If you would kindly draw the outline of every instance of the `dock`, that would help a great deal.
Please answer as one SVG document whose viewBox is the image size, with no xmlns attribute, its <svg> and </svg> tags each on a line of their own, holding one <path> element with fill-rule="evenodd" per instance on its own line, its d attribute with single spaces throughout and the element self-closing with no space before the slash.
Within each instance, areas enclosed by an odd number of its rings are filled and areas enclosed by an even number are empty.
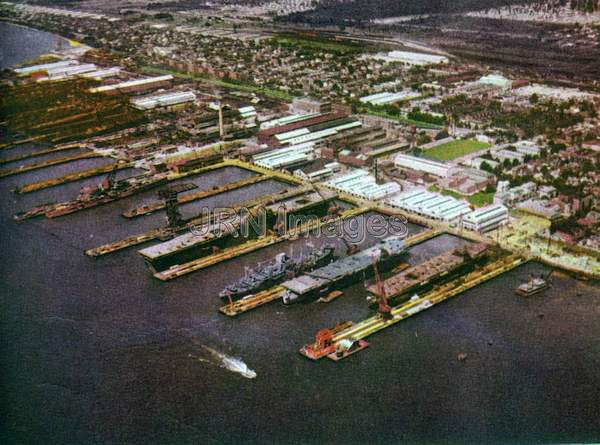
<svg viewBox="0 0 600 445">
<path fill-rule="evenodd" d="M 103 166 L 90 169 L 69 174 L 59 177 L 27 184 L 21 187 L 15 188 L 15 193 L 24 194 L 64 184 L 99 175 L 129 168 L 133 168 L 134 163 L 121 162 L 119 163 L 114 163 Z"/>
<path fill-rule="evenodd" d="M 377 332 L 393 325 L 403 320 L 460 294 L 478 285 L 490 280 L 519 266 L 528 260 L 518 255 L 512 254 L 484 266 L 480 269 L 438 287 L 418 298 L 392 308 L 390 319 L 382 317 L 378 314 L 333 334 L 326 342 L 320 341 L 306 345 L 299 350 L 301 354 L 313 360 L 317 360 L 326 356 L 335 360 L 337 359 L 335 352 L 344 341 L 349 344 L 354 344 Z M 320 338 L 324 337 L 320 330 Z"/>
<path fill-rule="evenodd" d="M 203 225 L 207 223 L 205 216 L 198 216 L 188 219 L 181 227 L 173 228 L 160 228 L 136 235 L 120 240 L 102 245 L 85 251 L 86 255 L 92 257 L 98 257 L 119 251 L 157 239 L 164 239 L 177 234 L 192 227 Z M 277 200 L 300 195 L 306 192 L 308 188 L 299 187 L 283 193 L 264 196 L 251 200 L 245 201 L 232 208 L 235 212 L 243 208 L 251 209 L 257 206 L 272 202 L 277 202 Z"/>
<path fill-rule="evenodd" d="M 89 152 L 80 153 L 69 156 L 53 159 L 51 159 L 35 163 L 25 165 L 12 169 L 0 171 L 0 178 L 11 176 L 48 167 L 83 159 L 94 158 L 99 158 L 103 156 L 99 154 L 91 151 Z"/>
<path fill-rule="evenodd" d="M 214 164 L 183 172 L 176 173 L 172 172 L 152 175 L 146 174 L 127 179 L 119 182 L 124 185 L 125 189 L 114 193 L 105 193 L 92 199 L 77 199 L 60 203 L 43 205 L 18 214 L 14 216 L 14 220 L 21 221 L 40 216 L 45 216 L 49 218 L 53 218 L 70 214 L 75 212 L 109 203 L 150 189 L 178 179 L 201 174 L 217 169 L 229 166 L 234 164 L 230 162 L 221 162 L 223 163 Z M 92 157 L 98 157 L 99 155 L 94 153 Z"/>
<path fill-rule="evenodd" d="M 185 194 L 178 197 L 178 204 L 182 205 L 191 202 L 224 193 L 269 180 L 270 177 L 261 175 L 226 184 L 222 186 L 218 186 L 208 190 L 203 190 L 192 193 Z M 125 218 L 133 218 L 153 213 L 153 212 L 165 209 L 165 201 L 155 201 L 155 202 L 139 207 L 127 211 L 122 214 Z"/>
<path fill-rule="evenodd" d="M 234 317 L 264 305 L 282 298 L 285 290 L 282 286 L 275 286 L 273 288 L 225 305 L 219 308 L 219 311 L 227 316 Z M 404 241 L 406 247 L 410 247 L 426 241 L 443 233 L 438 230 L 426 230 L 406 238 Z"/>
<path fill-rule="evenodd" d="M 154 273 L 154 277 L 162 281 L 168 281 L 188 274 L 246 254 L 302 235 L 311 231 L 317 229 L 326 224 L 330 224 L 338 222 L 344 219 L 364 213 L 370 210 L 370 208 L 360 208 L 358 209 L 351 209 L 344 212 L 338 217 L 332 220 L 320 221 L 316 224 L 312 221 L 302 224 L 280 236 L 272 235 L 249 241 L 241 245 L 225 249 L 218 253 L 200 258 L 180 265 L 176 265 L 161 272 Z"/>
<path fill-rule="evenodd" d="M 68 144 L 38 151 L 19 155 L 3 159 L 0 159 L 0 165 L 27 159 L 48 154 L 50 154 L 82 147 L 82 144 L 76 143 L 78 144 Z"/>
</svg>

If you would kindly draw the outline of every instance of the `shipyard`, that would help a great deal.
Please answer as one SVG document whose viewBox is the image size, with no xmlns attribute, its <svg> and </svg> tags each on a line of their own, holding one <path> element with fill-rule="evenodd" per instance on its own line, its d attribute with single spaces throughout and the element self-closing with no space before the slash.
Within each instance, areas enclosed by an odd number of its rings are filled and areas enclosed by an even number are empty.
<svg viewBox="0 0 600 445">
<path fill-rule="evenodd" d="M 0 3 L 0 32 L 13 33 L 39 49 L 3 63 L 0 78 L 0 181 L 6 320 L 3 331 L 14 345 L 5 347 L 15 443 L 111 443 L 413 443 L 594 440 L 600 428 L 595 415 L 597 379 L 591 374 L 598 357 L 600 290 L 598 138 L 600 93 L 593 81 L 556 82 L 522 70 L 488 65 L 427 42 L 416 43 L 383 31 L 287 28 L 258 6 L 208 6 L 214 15 L 133 3 L 124 9 L 88 5 L 83 10 L 7 2 Z M 35 400 L 48 408 L 48 420 L 33 420 Z M 51 438 L 38 439 L 48 421 L 58 425 Z M 564 412 L 576 409 L 580 420 L 570 422 Z M 497 416 L 501 425 L 489 426 L 487 416 Z"/>
</svg>

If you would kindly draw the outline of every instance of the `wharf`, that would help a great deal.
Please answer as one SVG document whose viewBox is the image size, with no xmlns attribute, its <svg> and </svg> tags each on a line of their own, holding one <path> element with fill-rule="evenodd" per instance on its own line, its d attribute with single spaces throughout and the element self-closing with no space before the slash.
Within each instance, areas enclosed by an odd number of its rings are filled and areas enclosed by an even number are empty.
<svg viewBox="0 0 600 445">
<path fill-rule="evenodd" d="M 207 245 L 207 243 L 213 242 L 236 234 L 242 225 L 244 221 L 248 221 L 256 216 L 253 211 L 247 212 L 233 212 L 226 210 L 220 217 L 218 221 L 210 221 L 210 223 L 200 227 L 196 231 L 184 234 L 163 243 L 140 250 L 140 254 L 146 259 L 151 262 L 180 253 L 187 250 Z M 284 208 L 291 213 L 308 209 L 323 203 L 332 198 L 332 196 L 326 197 L 314 192 L 300 196 L 278 201 L 276 204 L 266 205 L 265 208 L 271 215 L 277 214 L 278 210 Z"/>
<path fill-rule="evenodd" d="M 201 226 L 207 223 L 206 215 L 189 218 L 183 225 L 175 228 L 163 228 L 155 229 L 114 242 L 102 245 L 85 251 L 86 256 L 97 257 L 112 253 L 150 241 L 157 239 L 163 239 L 183 231 L 188 230 L 192 227 Z M 243 208 L 252 209 L 257 206 L 294 196 L 304 194 L 308 189 L 305 187 L 299 187 L 283 193 L 264 196 L 255 199 L 242 202 L 237 206 L 231 209 L 237 211 Z"/>
<path fill-rule="evenodd" d="M 126 189 L 116 193 L 103 194 L 98 197 L 87 200 L 77 199 L 56 204 L 48 204 L 40 206 L 18 214 L 14 216 L 15 220 L 20 221 L 43 215 L 47 217 L 52 218 L 69 214 L 86 209 L 91 208 L 125 198 L 146 190 L 156 187 L 165 183 L 191 176 L 202 174 L 206 172 L 232 165 L 231 161 L 215 164 L 188 171 L 176 173 L 172 172 L 152 175 L 142 175 L 120 181 L 121 184 L 125 184 Z"/>
<path fill-rule="evenodd" d="M 513 254 L 484 266 L 480 269 L 438 287 L 418 298 L 393 308 L 391 312 L 391 319 L 384 318 L 378 314 L 333 334 L 327 343 L 317 342 L 306 345 L 300 349 L 300 353 L 310 359 L 317 360 L 326 356 L 335 359 L 335 351 L 342 341 L 347 341 L 353 344 L 379 331 L 395 324 L 407 318 L 464 292 L 515 268 L 527 261 L 521 256 Z"/>
<path fill-rule="evenodd" d="M 73 149 L 82 147 L 82 144 L 76 143 L 78 144 L 68 144 L 34 152 L 28 153 L 23 154 L 0 160 L 0 165 L 18 161 L 35 157 L 54 153 Z"/>
<path fill-rule="evenodd" d="M 275 286 L 273 288 L 225 305 L 218 309 L 220 312 L 231 317 L 234 317 L 276 300 L 282 298 L 285 290 L 282 286 Z M 413 246 L 440 235 L 443 232 L 436 230 L 425 230 L 405 239 L 404 242 L 406 247 Z"/>
<path fill-rule="evenodd" d="M 267 176 L 257 176 L 226 184 L 222 186 L 218 186 L 208 190 L 203 190 L 192 193 L 185 194 L 178 197 L 178 204 L 182 205 L 193 201 L 202 199 L 217 195 L 262 182 L 271 179 Z M 139 207 L 127 211 L 122 214 L 125 218 L 133 218 L 153 213 L 153 212 L 161 210 L 165 208 L 165 201 L 155 201 L 155 202 Z"/>
<path fill-rule="evenodd" d="M 103 174 L 134 167 L 133 163 L 118 162 L 86 170 L 73 173 L 59 177 L 27 184 L 21 187 L 15 188 L 15 193 L 23 194 L 32 192 L 60 185 Z"/>
<path fill-rule="evenodd" d="M 221 252 L 194 260 L 180 265 L 176 265 L 164 271 L 153 274 L 158 279 L 164 281 L 168 281 L 193 272 L 204 269 L 217 264 L 263 248 L 272 245 L 294 238 L 317 229 L 326 224 L 330 224 L 338 222 L 344 219 L 370 211 L 370 208 L 362 208 L 360 209 L 351 209 L 344 212 L 338 217 L 332 220 L 322 221 L 312 221 L 302 224 L 280 236 L 267 236 L 254 240 L 249 241 L 241 245 L 226 249 Z"/>
<path fill-rule="evenodd" d="M 65 157 L 47 160 L 31 164 L 24 165 L 20 167 L 12 169 L 0 171 L 0 178 L 19 174 L 52 166 L 70 162 L 72 161 L 90 158 L 98 158 L 103 156 L 90 150 L 89 152 L 80 153 Z"/>
</svg>

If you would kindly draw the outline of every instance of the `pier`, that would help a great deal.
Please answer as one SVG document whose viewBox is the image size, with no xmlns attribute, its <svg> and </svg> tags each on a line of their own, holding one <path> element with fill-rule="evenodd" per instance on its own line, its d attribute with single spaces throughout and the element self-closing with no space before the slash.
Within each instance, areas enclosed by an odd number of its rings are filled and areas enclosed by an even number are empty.
<svg viewBox="0 0 600 445">
<path fill-rule="evenodd" d="M 275 286 L 275 287 L 227 304 L 219 308 L 219 311 L 227 316 L 234 317 L 276 300 L 282 298 L 285 289 L 281 286 Z M 442 234 L 443 232 L 436 230 L 427 230 L 418 233 L 405 239 L 405 244 L 407 248 L 418 244 Z"/>
<path fill-rule="evenodd" d="M 15 193 L 24 194 L 64 184 L 99 175 L 134 167 L 133 163 L 122 162 L 120 163 L 114 163 L 103 166 L 90 169 L 69 174 L 59 177 L 27 184 L 21 187 L 15 188 Z"/>
<path fill-rule="evenodd" d="M 391 311 L 390 318 L 385 318 L 378 314 L 344 329 L 329 336 L 325 335 L 327 329 L 320 331 L 316 341 L 301 348 L 300 353 L 310 359 L 317 360 L 326 356 L 334 360 L 340 359 L 335 353 L 344 343 L 354 345 L 371 335 L 395 324 L 409 317 L 458 295 L 476 286 L 492 279 L 515 268 L 524 263 L 526 259 L 518 255 L 512 254 L 489 264 L 464 276 L 437 287 L 420 297 L 395 307 Z"/>
<path fill-rule="evenodd" d="M 145 233 L 139 234 L 117 241 L 99 246 L 85 251 L 86 255 L 92 257 L 98 257 L 112 253 L 147 242 L 157 239 L 166 239 L 175 235 L 192 227 L 204 225 L 207 221 L 205 216 L 196 216 L 185 221 L 183 225 L 175 228 L 168 228 L 168 227 L 151 230 Z M 289 191 L 278 194 L 269 195 L 254 199 L 242 202 L 239 205 L 232 208 L 234 211 L 238 211 L 242 208 L 252 209 L 259 205 L 263 205 L 306 193 L 308 188 L 299 187 Z"/>
<path fill-rule="evenodd" d="M 178 204 L 184 204 L 231 191 L 244 187 L 262 182 L 271 179 L 271 177 L 261 175 L 226 184 L 222 186 L 217 186 L 210 189 L 186 194 L 178 197 Z M 153 213 L 153 212 L 165 209 L 165 201 L 155 201 L 155 202 L 139 207 L 130 210 L 123 213 L 122 216 L 126 218 L 133 218 Z"/>
<path fill-rule="evenodd" d="M 47 160 L 31 164 L 24 165 L 13 169 L 5 170 L 0 171 L 0 178 L 6 177 L 23 173 L 70 162 L 77 160 L 92 158 L 99 158 L 103 156 L 94 152 L 84 152 L 64 157 Z"/>
<path fill-rule="evenodd" d="M 347 218 L 365 213 L 371 209 L 367 208 L 361 208 L 359 209 L 351 209 L 344 212 L 337 218 L 330 220 L 321 220 L 316 224 L 312 221 L 302 224 L 280 236 L 270 235 L 254 240 L 249 241 L 241 245 L 225 249 L 223 251 L 185 263 L 181 265 L 176 265 L 164 271 L 155 273 L 154 277 L 162 281 L 168 281 L 182 276 L 246 254 L 263 248 L 278 243 L 295 238 L 311 231 L 317 229 L 326 224 L 333 224 Z"/>
</svg>

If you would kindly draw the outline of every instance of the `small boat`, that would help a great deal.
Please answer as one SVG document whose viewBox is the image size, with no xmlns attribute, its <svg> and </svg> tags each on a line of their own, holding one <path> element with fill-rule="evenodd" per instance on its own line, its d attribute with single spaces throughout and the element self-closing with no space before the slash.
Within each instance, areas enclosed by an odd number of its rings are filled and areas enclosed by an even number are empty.
<svg viewBox="0 0 600 445">
<path fill-rule="evenodd" d="M 516 291 L 517 294 L 523 296 L 530 296 L 541 292 L 549 287 L 548 281 L 541 277 L 538 278 L 531 276 L 529 281 L 520 285 Z"/>
</svg>

